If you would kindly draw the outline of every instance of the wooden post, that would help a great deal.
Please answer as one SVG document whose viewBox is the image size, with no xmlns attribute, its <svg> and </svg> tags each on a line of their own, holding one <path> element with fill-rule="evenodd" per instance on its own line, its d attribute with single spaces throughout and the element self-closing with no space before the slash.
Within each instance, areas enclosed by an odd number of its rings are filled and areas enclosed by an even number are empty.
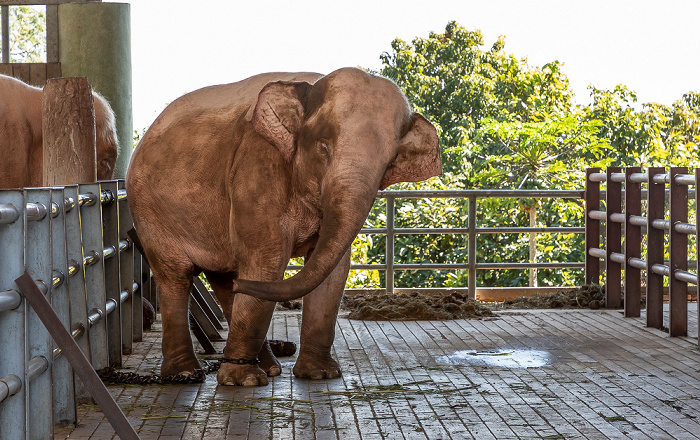
<svg viewBox="0 0 700 440">
<path fill-rule="evenodd" d="M 586 171 L 585 196 L 585 207 L 586 211 L 585 224 L 585 277 L 584 284 L 591 284 L 596 285 L 600 284 L 600 262 L 598 258 L 594 257 L 589 254 L 589 248 L 600 248 L 600 221 L 595 219 L 590 218 L 589 213 L 595 210 L 600 210 L 600 186 L 599 182 L 594 182 L 589 179 L 591 174 L 600 172 L 600 168 L 588 168 Z"/>
<path fill-rule="evenodd" d="M 607 169 L 606 200 L 606 210 L 607 214 L 606 227 L 606 248 L 607 252 L 606 267 L 606 275 L 605 304 L 607 308 L 620 308 L 622 304 L 622 290 L 621 286 L 622 280 L 622 264 L 612 261 L 611 256 L 614 253 L 621 253 L 622 249 L 621 240 L 621 224 L 611 221 L 611 214 L 621 213 L 622 209 L 622 186 L 620 182 L 613 181 L 612 175 L 622 172 L 621 167 L 610 167 Z"/>
<path fill-rule="evenodd" d="M 86 78 L 58 78 L 49 80 L 44 88 L 43 97 L 43 120 L 42 124 L 43 138 L 43 186 L 56 186 L 79 183 L 95 182 L 96 178 L 96 145 L 95 120 L 91 87 Z"/>
<path fill-rule="evenodd" d="M 625 258 L 627 262 L 625 266 L 624 295 L 624 312 L 626 317 L 639 317 L 641 310 L 641 271 L 637 268 L 632 266 L 628 261 L 632 258 L 641 258 L 641 241 L 642 231 L 641 226 L 633 225 L 630 221 L 630 216 L 641 216 L 641 183 L 631 181 L 631 175 L 637 173 L 641 173 L 641 167 L 630 167 L 625 170 L 626 177 L 625 182 L 625 217 L 626 221 L 624 230 Z"/>
<path fill-rule="evenodd" d="M 647 277 L 646 300 L 647 326 L 654 328 L 663 328 L 663 291 L 664 277 L 651 269 L 655 264 L 664 265 L 664 231 L 651 226 L 654 220 L 663 220 L 665 216 L 665 183 L 654 183 L 654 176 L 665 173 L 665 168 L 659 167 L 648 167 L 648 173 L 647 224 Z"/>
</svg>

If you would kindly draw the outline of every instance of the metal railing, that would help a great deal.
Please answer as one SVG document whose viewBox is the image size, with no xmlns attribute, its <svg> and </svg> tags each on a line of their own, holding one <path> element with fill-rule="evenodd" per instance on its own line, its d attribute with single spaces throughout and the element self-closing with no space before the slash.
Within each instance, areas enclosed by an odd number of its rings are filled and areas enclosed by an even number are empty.
<svg viewBox="0 0 700 440">
<path fill-rule="evenodd" d="M 511 226 L 495 227 L 478 227 L 477 222 L 477 203 L 478 199 L 501 198 L 562 198 L 583 199 L 584 190 L 445 190 L 423 191 L 418 190 L 400 191 L 378 191 L 377 199 L 386 199 L 386 228 L 363 228 L 359 234 L 377 234 L 386 236 L 386 247 L 385 264 L 351 264 L 351 270 L 380 270 L 386 272 L 384 289 L 389 293 L 393 293 L 395 286 L 395 271 L 404 270 L 468 270 L 468 293 L 470 298 L 476 298 L 476 283 L 477 269 L 506 269 L 551 268 L 584 269 L 584 262 L 516 262 L 498 263 L 477 261 L 477 248 L 478 236 L 482 234 L 512 234 L 574 233 L 583 234 L 585 230 L 584 226 L 564 227 L 515 227 Z M 464 199 L 468 204 L 468 228 L 396 228 L 395 223 L 395 200 L 400 199 L 419 199 L 422 198 L 447 198 Z M 395 262 L 395 240 L 397 236 L 409 234 L 425 235 L 436 234 L 460 234 L 468 236 L 468 262 L 399 264 Z M 289 265 L 287 270 L 300 270 L 304 265 Z"/>
<path fill-rule="evenodd" d="M 700 179 L 700 169 L 696 169 L 694 174 L 688 174 L 688 168 L 674 166 L 668 173 L 664 168 L 650 167 L 644 174 L 638 166 L 623 169 L 614 167 L 603 173 L 597 168 L 587 169 L 586 192 L 586 262 L 585 279 L 587 283 L 601 283 L 600 260 L 605 260 L 606 307 L 619 307 L 624 303 L 625 317 L 640 317 L 642 287 L 646 289 L 646 313 L 647 327 L 663 328 L 664 279 L 668 280 L 669 314 L 669 336 L 686 336 L 688 332 L 688 284 L 698 285 L 698 274 L 687 271 L 690 266 L 696 266 L 700 258 L 700 240 L 697 225 L 688 223 L 689 203 L 695 197 L 697 220 Z M 690 262 L 689 235 L 696 236 L 694 261 Z M 601 210 L 600 182 L 606 182 L 605 210 Z M 601 222 L 605 223 L 606 246 L 601 248 Z M 642 259 L 642 235 L 646 233 L 646 259 Z M 646 216 L 642 216 L 643 195 L 646 195 Z M 642 271 L 646 272 L 646 282 L 642 283 Z M 642 191 L 642 184 L 646 184 L 646 191 Z M 692 192 L 689 186 L 696 186 Z M 665 253 L 669 259 L 665 262 Z"/>
<path fill-rule="evenodd" d="M 0 336 L 3 353 L 0 357 L 0 438 L 52 438 L 54 424 L 61 422 L 76 423 L 75 402 L 88 398 L 91 394 L 80 381 L 76 381 L 69 360 L 49 334 L 50 330 L 21 293 L 15 282 L 24 272 L 28 273 L 51 304 L 52 309 L 95 369 L 111 366 L 121 367 L 122 353 L 130 353 L 133 341 L 142 340 L 142 295 L 149 292 L 149 271 L 125 234 L 132 224 L 123 181 L 103 182 L 62 187 L 12 190 L 0 190 L 0 308 Z"/>
</svg>

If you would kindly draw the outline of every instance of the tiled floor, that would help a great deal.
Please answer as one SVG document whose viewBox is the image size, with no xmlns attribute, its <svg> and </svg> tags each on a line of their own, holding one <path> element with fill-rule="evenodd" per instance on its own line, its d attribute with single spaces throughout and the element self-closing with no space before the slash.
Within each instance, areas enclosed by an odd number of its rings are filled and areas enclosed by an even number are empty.
<svg viewBox="0 0 700 440">
<path fill-rule="evenodd" d="M 700 350 L 697 344 L 697 305 L 690 304 L 691 333 L 689 338 L 670 338 L 661 331 L 646 329 L 641 319 L 625 319 L 618 310 L 541 310 L 501 312 L 496 320 L 382 322 L 339 319 L 334 352 L 345 372 L 341 379 L 313 381 L 295 379 L 292 374 L 293 358 L 283 358 L 284 372 L 265 387 L 218 387 L 213 373 L 203 384 L 159 386 L 112 386 L 108 388 L 143 439 L 386 439 L 503 439 L 528 438 L 551 439 L 700 439 Z M 113 439 L 112 428 L 97 407 L 81 406 L 77 428 L 56 428 L 56 439 Z M 157 372 L 160 356 L 160 332 L 147 333 L 147 340 L 137 345 L 137 352 L 126 360 L 126 365 L 142 373 Z M 300 317 L 299 312 L 277 312 L 270 333 L 271 338 L 298 341 Z"/>
</svg>

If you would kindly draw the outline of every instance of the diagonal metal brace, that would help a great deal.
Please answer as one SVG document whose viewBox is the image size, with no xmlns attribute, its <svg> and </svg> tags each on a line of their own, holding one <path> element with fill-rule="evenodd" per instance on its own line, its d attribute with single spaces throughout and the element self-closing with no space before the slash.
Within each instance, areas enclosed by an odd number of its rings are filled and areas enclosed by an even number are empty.
<svg viewBox="0 0 700 440">
<path fill-rule="evenodd" d="M 26 272 L 14 281 L 45 326 L 73 368 L 75 372 L 89 391 L 107 418 L 117 434 L 123 440 L 139 440 L 140 438 L 110 394 L 105 386 L 66 328 L 62 324 L 59 318 L 44 295 L 40 291 L 32 277 Z"/>
</svg>

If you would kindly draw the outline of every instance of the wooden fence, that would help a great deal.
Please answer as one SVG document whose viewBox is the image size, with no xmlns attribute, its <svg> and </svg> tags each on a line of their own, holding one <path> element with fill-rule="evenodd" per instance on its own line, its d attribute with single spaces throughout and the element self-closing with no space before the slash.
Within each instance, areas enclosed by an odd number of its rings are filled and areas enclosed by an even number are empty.
<svg viewBox="0 0 700 440">
<path fill-rule="evenodd" d="M 697 266 L 700 259 L 697 225 L 689 223 L 689 206 L 694 205 L 696 224 L 698 219 L 700 169 L 695 169 L 694 174 L 688 174 L 688 168 L 674 167 L 667 171 L 663 168 L 651 167 L 644 173 L 639 167 L 609 168 L 604 173 L 596 168 L 588 169 L 585 194 L 586 206 L 586 249 L 585 282 L 595 284 L 601 283 L 600 260 L 604 260 L 604 282 L 607 307 L 624 307 L 625 317 L 640 317 L 642 300 L 646 303 L 646 323 L 649 327 L 664 328 L 664 296 L 667 289 L 669 314 L 668 329 L 670 336 L 686 336 L 688 332 L 688 302 L 693 298 L 697 301 L 697 292 L 694 297 L 689 296 L 689 285 L 694 285 L 696 293 L 698 283 Z M 601 200 L 600 182 L 606 182 L 605 199 Z M 604 222 L 605 246 L 601 246 L 601 226 Z M 600 208 L 604 200 L 604 209 Z M 689 272 L 694 267 L 695 273 Z"/>
</svg>

